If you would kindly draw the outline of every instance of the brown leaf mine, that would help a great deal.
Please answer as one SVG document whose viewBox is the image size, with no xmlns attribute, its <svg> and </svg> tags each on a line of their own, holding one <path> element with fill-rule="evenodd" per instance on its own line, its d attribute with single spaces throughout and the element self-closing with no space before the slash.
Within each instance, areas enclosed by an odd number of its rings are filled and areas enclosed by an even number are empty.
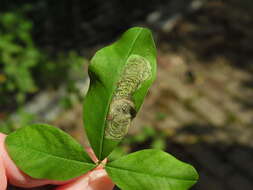
<svg viewBox="0 0 253 190">
<path fill-rule="evenodd" d="M 127 133 L 132 121 L 136 114 L 135 106 L 132 100 L 132 96 L 137 89 L 142 85 L 142 83 L 151 77 L 151 67 L 149 61 L 143 57 L 138 55 L 131 55 L 128 59 L 126 64 L 122 72 L 121 76 L 119 80 L 109 108 L 109 111 L 107 116 L 107 120 L 105 132 L 105 138 L 113 140 L 119 140 L 123 138 Z"/>
</svg>

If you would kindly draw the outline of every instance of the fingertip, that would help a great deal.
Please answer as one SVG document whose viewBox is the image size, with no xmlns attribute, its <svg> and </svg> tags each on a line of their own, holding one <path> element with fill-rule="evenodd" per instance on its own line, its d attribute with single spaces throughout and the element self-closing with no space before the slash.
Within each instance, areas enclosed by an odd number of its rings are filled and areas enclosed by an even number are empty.
<svg viewBox="0 0 253 190">
<path fill-rule="evenodd" d="M 7 182 L 6 173 L 3 160 L 3 154 L 0 148 L 0 183 L 1 181 L 0 186 L 0 190 L 6 190 L 7 188 Z M 4 140 L 4 139 L 6 135 L 5 135 L 1 133 L 0 134 L 0 147 L 1 145 L 1 141 Z"/>
<path fill-rule="evenodd" d="M 89 186 L 90 190 L 102 190 L 100 189 L 107 190 L 112 190 L 114 186 L 113 182 L 112 181 L 109 177 L 105 170 L 103 169 L 96 169 L 98 170 L 94 170 L 93 175 L 91 175 L 89 182 Z"/>
<path fill-rule="evenodd" d="M 58 187 L 54 190 L 77 190 L 84 189 L 89 190 L 87 189 L 88 185 L 89 176 L 88 178 L 88 176 L 90 172 L 88 172 L 88 173 L 84 175 L 79 177 L 74 181 L 64 185 Z"/>
<path fill-rule="evenodd" d="M 7 188 L 7 181 L 5 171 L 4 165 L 3 164 L 1 152 L 0 153 L 0 183 L 1 181 L 0 186 L 0 190 L 6 190 Z"/>
<path fill-rule="evenodd" d="M 112 190 L 114 186 L 114 185 L 104 169 L 96 169 L 80 177 L 76 180 L 71 183 L 56 188 L 56 190 L 78 190 L 82 189 L 89 190 L 102 190 L 100 189 L 107 190 Z"/>
</svg>

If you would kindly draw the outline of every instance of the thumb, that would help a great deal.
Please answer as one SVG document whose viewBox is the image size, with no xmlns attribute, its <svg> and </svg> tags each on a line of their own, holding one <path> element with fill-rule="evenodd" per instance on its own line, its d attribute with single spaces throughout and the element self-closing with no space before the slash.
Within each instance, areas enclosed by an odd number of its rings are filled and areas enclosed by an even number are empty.
<svg viewBox="0 0 253 190">
<path fill-rule="evenodd" d="M 93 170 L 69 183 L 59 187 L 55 189 L 58 190 L 81 190 L 79 189 L 86 190 L 102 190 L 100 189 L 107 190 L 112 190 L 114 186 L 113 182 L 111 180 L 105 170 L 104 167 L 107 161 L 107 159 L 104 159 L 100 165 L 99 165 Z M 92 149 L 87 147 L 86 150 L 91 158 L 95 163 L 98 161 L 95 154 Z"/>
<path fill-rule="evenodd" d="M 0 190 L 6 190 L 7 186 L 7 181 L 6 177 L 5 170 L 3 163 L 1 152 L 0 153 Z"/>
<path fill-rule="evenodd" d="M 114 186 L 114 185 L 104 169 L 102 168 L 97 168 L 80 177 L 74 181 L 68 184 L 61 186 L 55 189 L 58 190 L 99 190 L 103 189 L 104 190 L 112 190 Z"/>
</svg>

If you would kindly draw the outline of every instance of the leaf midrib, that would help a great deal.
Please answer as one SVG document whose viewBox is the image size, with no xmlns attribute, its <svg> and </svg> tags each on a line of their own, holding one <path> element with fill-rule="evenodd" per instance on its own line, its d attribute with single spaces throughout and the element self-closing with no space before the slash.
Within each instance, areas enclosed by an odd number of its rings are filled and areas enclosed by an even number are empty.
<svg viewBox="0 0 253 190">
<path fill-rule="evenodd" d="M 129 50 L 126 55 L 124 62 L 124 64 L 131 53 L 134 46 L 137 40 L 144 29 L 142 28 L 140 28 L 140 30 L 137 34 L 135 38 L 132 43 L 132 44 L 129 49 Z M 104 142 L 104 137 L 105 123 L 106 119 L 104 119 L 103 126 L 102 126 L 103 128 L 101 132 L 102 133 L 101 136 L 102 136 L 100 144 L 99 161 L 100 160 L 102 155 Z M 109 106 L 111 104 L 107 104 L 106 112 L 106 116 L 108 114 Z M 114 89 L 110 96 L 109 101 L 110 99 L 109 103 L 110 101 L 111 103 L 112 97 L 114 93 L 113 93 L 115 89 Z"/>
<path fill-rule="evenodd" d="M 107 165 L 106 168 L 110 168 L 118 170 L 127 171 L 140 174 L 140 175 L 151 176 L 157 177 L 160 178 L 170 178 L 175 180 L 188 181 L 192 181 L 194 182 L 198 179 L 184 179 L 172 176 L 167 176 L 153 175 L 155 174 L 150 175 L 146 173 L 129 169 L 126 170 L 126 169 L 118 167 L 114 167 L 114 166 Z"/>
<path fill-rule="evenodd" d="M 24 148 L 24 147 L 36 152 L 40 152 L 39 153 L 47 155 L 51 157 L 56 157 L 56 158 L 68 161 L 76 162 L 78 163 L 87 164 L 93 166 L 95 166 L 95 164 L 87 162 L 85 162 L 77 160 L 70 159 L 58 156 L 59 155 L 50 154 L 46 152 L 40 151 L 42 150 L 37 150 L 37 149 L 22 145 L 12 144 L 8 144 L 8 146 L 15 146 L 21 148 L 21 149 Z"/>
</svg>

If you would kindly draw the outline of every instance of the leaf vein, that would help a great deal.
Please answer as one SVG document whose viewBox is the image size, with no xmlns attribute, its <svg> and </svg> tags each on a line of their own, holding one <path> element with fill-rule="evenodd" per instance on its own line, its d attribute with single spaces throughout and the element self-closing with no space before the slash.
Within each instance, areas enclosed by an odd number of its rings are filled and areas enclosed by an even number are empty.
<svg viewBox="0 0 253 190">
<path fill-rule="evenodd" d="M 127 52 L 126 56 L 124 60 L 124 64 L 131 53 L 134 46 L 139 37 L 143 30 L 144 29 L 140 29 L 140 30 L 137 34 L 130 47 L 128 52 Z M 104 137 L 105 133 L 104 135 L 105 127 L 105 121 L 103 124 L 102 136 L 100 144 L 99 160 L 102 156 L 104 141 Z M 111 99 L 112 101 L 113 94 L 112 92 L 109 103 L 110 106 Z M 106 115 L 108 114 L 109 106 L 106 108 L 107 110 Z"/>
<path fill-rule="evenodd" d="M 173 176 L 164 176 L 156 175 L 152 174 L 151 176 L 162 178 L 171 178 L 175 180 L 188 181 L 193 181 L 193 182 L 197 180 L 198 179 L 184 179 Z M 109 166 L 108 165 L 105 167 L 109 168 L 116 169 L 124 171 L 127 171 L 140 174 L 143 175 L 149 176 L 151 175 L 142 172 L 131 170 L 127 169 L 129 170 L 126 170 L 122 168 Z"/>
<path fill-rule="evenodd" d="M 94 165 L 91 163 L 85 162 L 77 160 L 66 158 L 62 157 L 58 155 L 51 154 L 46 152 L 40 151 L 42 150 L 37 150 L 37 149 L 22 145 L 12 144 L 10 145 L 9 143 L 9 146 L 15 146 L 17 147 L 24 148 L 24 147 L 29 149 L 35 152 L 38 152 L 42 154 L 45 154 L 51 157 L 55 157 L 61 159 L 69 161 L 71 161 L 84 164 L 84 163 L 90 165 Z"/>
</svg>

